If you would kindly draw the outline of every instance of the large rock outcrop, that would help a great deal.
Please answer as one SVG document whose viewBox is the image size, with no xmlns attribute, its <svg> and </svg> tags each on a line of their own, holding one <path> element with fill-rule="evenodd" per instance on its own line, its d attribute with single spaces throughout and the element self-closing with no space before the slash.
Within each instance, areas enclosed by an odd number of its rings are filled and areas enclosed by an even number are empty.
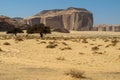
<svg viewBox="0 0 120 80">
<path fill-rule="evenodd" d="M 14 23 L 17 22 L 12 19 L 6 16 L 2 16 L 4 15 L 0 16 L 0 31 L 6 31 L 10 29 L 14 28 Z"/>
<path fill-rule="evenodd" d="M 26 28 L 30 26 L 25 24 L 24 25 L 24 21 L 23 18 L 15 17 L 17 18 L 12 18 L 2 15 L 0 15 L 0 31 L 7 31 L 15 27 L 18 27 L 22 29 L 26 29 Z"/>
<path fill-rule="evenodd" d="M 49 10 L 45 10 L 31 17 L 27 18 L 24 20 L 26 24 L 34 25 L 35 24 L 44 23 L 46 25 L 51 27 L 52 28 L 64 28 L 70 30 L 90 30 L 93 26 L 93 14 L 89 11 L 85 9 L 81 8 L 75 8 L 71 7 L 69 8 L 64 10 L 62 9 Z"/>
</svg>

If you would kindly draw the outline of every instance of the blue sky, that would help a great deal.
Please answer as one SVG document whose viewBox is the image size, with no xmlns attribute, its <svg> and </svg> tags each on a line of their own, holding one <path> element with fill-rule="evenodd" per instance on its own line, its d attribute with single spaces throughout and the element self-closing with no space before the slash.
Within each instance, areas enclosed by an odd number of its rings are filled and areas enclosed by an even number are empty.
<svg viewBox="0 0 120 80">
<path fill-rule="evenodd" d="M 0 15 L 5 15 L 11 17 L 27 17 L 35 14 L 41 11 L 41 10 L 58 9 L 64 9 L 70 7 L 86 8 L 87 9 L 93 13 L 94 17 L 94 24 L 120 24 L 120 0 L 0 0 Z"/>
</svg>

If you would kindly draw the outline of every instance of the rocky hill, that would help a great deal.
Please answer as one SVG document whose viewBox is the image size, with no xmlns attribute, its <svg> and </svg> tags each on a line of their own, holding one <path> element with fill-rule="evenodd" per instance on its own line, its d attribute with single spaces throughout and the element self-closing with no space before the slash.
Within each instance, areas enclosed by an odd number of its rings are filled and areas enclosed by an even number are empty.
<svg viewBox="0 0 120 80">
<path fill-rule="evenodd" d="M 107 31 L 120 32 L 120 24 L 112 25 L 104 24 L 100 24 L 93 27 L 94 32 L 95 31 Z"/>
<path fill-rule="evenodd" d="M 12 19 L 9 17 L 1 15 L 0 18 L 0 31 L 5 31 L 10 29 L 14 27 L 16 22 L 14 19 Z"/>
<path fill-rule="evenodd" d="M 24 20 L 26 24 L 34 25 L 35 24 L 44 23 L 46 25 L 51 27 L 52 28 L 64 28 L 70 30 L 90 30 L 93 26 L 93 14 L 89 11 L 85 9 L 81 8 L 77 8 L 71 7 L 67 9 L 59 9 L 49 10 L 45 10 L 35 15 L 25 19 L 26 20 Z"/>
<path fill-rule="evenodd" d="M 12 28 L 16 27 L 20 27 L 22 29 L 26 29 L 26 27 L 30 26 L 25 24 L 24 25 L 24 21 L 23 18 L 19 18 L 19 17 L 12 18 L 5 16 L 1 15 L 0 18 L 0 31 L 6 31 Z"/>
</svg>

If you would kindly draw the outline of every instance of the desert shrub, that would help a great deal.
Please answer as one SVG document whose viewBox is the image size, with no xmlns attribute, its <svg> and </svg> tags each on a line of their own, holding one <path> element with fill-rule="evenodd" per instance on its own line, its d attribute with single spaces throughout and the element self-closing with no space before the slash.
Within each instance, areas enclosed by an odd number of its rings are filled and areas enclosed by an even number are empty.
<svg viewBox="0 0 120 80">
<path fill-rule="evenodd" d="M 56 41 L 50 41 L 47 43 L 52 44 L 56 43 L 54 42 Z"/>
<path fill-rule="evenodd" d="M 120 50 L 120 48 L 117 49 Z"/>
<path fill-rule="evenodd" d="M 25 33 L 19 28 L 13 28 L 9 30 L 5 33 L 10 34 L 14 34 L 16 37 L 17 33 Z"/>
<path fill-rule="evenodd" d="M 93 52 L 93 54 L 103 54 L 103 52 Z"/>
<path fill-rule="evenodd" d="M 87 39 L 85 38 L 83 38 L 82 43 L 88 43 Z"/>
<path fill-rule="evenodd" d="M 80 55 L 84 55 L 86 53 L 80 52 L 79 53 Z"/>
<path fill-rule="evenodd" d="M 4 45 L 10 45 L 10 43 L 6 42 L 4 43 L 2 44 Z"/>
<path fill-rule="evenodd" d="M 66 46 L 68 45 L 68 44 L 64 42 L 61 43 Z"/>
<path fill-rule="evenodd" d="M 67 46 L 68 47 L 60 48 L 60 50 L 72 50 L 72 48 Z"/>
<path fill-rule="evenodd" d="M 103 45 L 98 45 L 98 47 L 99 47 Z"/>
<path fill-rule="evenodd" d="M 54 48 L 59 45 L 56 44 L 50 44 L 45 47 L 47 48 Z"/>
<path fill-rule="evenodd" d="M 0 47 L 0 52 L 2 52 L 3 51 Z"/>
<path fill-rule="evenodd" d="M 65 75 L 69 75 L 74 78 L 83 79 L 85 79 L 86 78 L 83 71 L 73 70 L 69 70 L 71 71 L 65 72 Z"/>
<path fill-rule="evenodd" d="M 98 50 L 100 49 L 96 46 L 91 48 L 93 49 L 91 50 Z"/>
<path fill-rule="evenodd" d="M 104 42 L 108 42 L 109 40 L 108 39 L 104 39 Z"/>
<path fill-rule="evenodd" d="M 16 36 L 15 41 L 23 41 L 23 39 L 19 37 L 17 37 Z"/>
<path fill-rule="evenodd" d="M 104 47 L 107 48 L 111 46 L 116 46 L 118 44 L 116 43 L 111 43 L 113 44 L 109 44 Z"/>
<path fill-rule="evenodd" d="M 91 44 L 89 45 L 93 45 L 95 44 Z"/>
<path fill-rule="evenodd" d="M 112 45 L 112 46 L 116 46 L 119 41 L 116 39 L 114 39 L 111 41 Z"/>
<path fill-rule="evenodd" d="M 39 42 L 42 44 L 43 42 L 45 44 L 47 42 L 44 41 Z"/>
<path fill-rule="evenodd" d="M 64 57 L 58 57 L 55 59 L 62 61 L 66 60 L 65 59 Z"/>
</svg>

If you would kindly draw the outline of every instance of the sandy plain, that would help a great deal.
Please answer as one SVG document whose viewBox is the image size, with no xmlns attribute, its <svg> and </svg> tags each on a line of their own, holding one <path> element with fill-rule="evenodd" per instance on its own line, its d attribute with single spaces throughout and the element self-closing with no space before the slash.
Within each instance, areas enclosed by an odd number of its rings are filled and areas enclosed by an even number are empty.
<svg viewBox="0 0 120 80">
<path fill-rule="evenodd" d="M 12 35 L 7 35 L 3 32 L 0 33 L 0 80 L 120 80 L 120 32 L 79 32 L 73 31 L 70 33 L 54 33 L 47 35 L 46 35 L 44 39 L 39 39 L 39 35 L 37 34 L 26 37 L 25 34 L 18 34 L 18 37 L 16 38 Z"/>
</svg>

